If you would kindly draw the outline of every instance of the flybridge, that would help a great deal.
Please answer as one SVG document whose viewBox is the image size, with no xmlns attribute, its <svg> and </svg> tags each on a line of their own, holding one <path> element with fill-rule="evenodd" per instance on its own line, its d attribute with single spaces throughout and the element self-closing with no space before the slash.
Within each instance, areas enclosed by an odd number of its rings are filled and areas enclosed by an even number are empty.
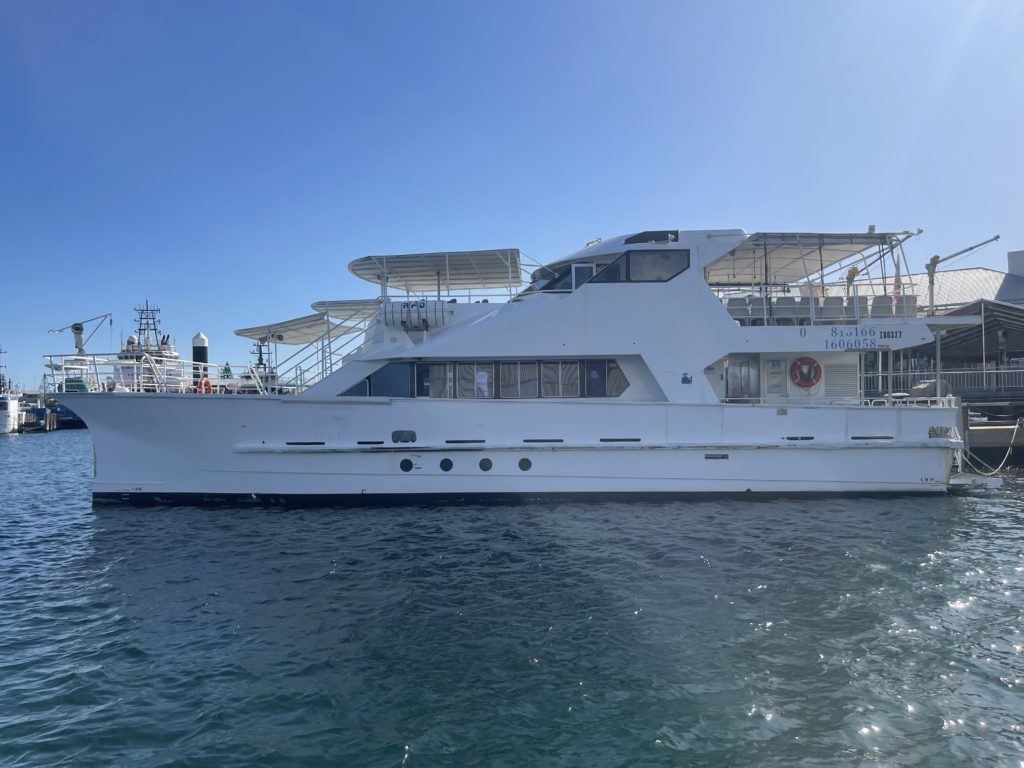
<svg viewBox="0 0 1024 768">
<path fill-rule="evenodd" d="M 359 346 L 372 320 L 384 307 L 386 326 L 425 331 L 445 324 L 446 314 L 442 302 L 457 301 L 453 296 L 473 300 L 472 292 L 477 291 L 477 301 L 497 291 L 495 298 L 509 299 L 522 283 L 519 249 L 481 250 L 366 256 L 349 263 L 351 274 L 380 286 L 380 298 L 317 301 L 311 305 L 316 314 L 237 330 L 236 334 L 268 347 L 267 353 L 277 371 L 297 369 L 302 373 L 283 377 L 278 388 L 302 389 L 323 378 L 339 366 L 344 356 Z M 278 355 L 278 345 L 300 345 L 301 349 L 287 357 Z M 406 295 L 399 300 L 389 294 L 393 291 L 403 291 Z"/>
<path fill-rule="evenodd" d="M 921 232 L 869 232 L 863 233 L 758 233 L 751 235 L 704 266 L 704 279 L 724 302 L 730 314 L 739 325 L 847 324 L 871 318 L 915 318 L 918 310 L 911 274 L 903 248 L 904 242 Z"/>
<path fill-rule="evenodd" d="M 904 242 L 921 231 L 916 232 L 828 234 L 824 233 L 756 233 L 706 265 L 704 271 L 706 281 L 713 287 L 789 285 L 814 280 L 823 283 L 837 272 L 834 268 L 852 259 L 859 259 L 858 273 L 876 265 L 884 269 L 887 260 L 892 265 L 891 273 L 898 274 L 902 265 L 904 275 L 908 273 L 902 247 Z"/>
</svg>

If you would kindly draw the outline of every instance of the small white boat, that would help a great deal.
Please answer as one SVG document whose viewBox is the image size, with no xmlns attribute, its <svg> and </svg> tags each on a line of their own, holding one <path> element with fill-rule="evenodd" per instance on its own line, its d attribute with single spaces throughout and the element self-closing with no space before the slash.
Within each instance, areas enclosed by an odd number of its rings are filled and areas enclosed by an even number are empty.
<svg viewBox="0 0 1024 768">
<path fill-rule="evenodd" d="M 6 352 L 0 348 L 0 434 L 9 434 L 18 431 L 21 423 L 21 412 L 19 395 L 13 392 L 9 381 L 5 373 L 5 367 L 2 361 L 2 357 Z"/>
</svg>

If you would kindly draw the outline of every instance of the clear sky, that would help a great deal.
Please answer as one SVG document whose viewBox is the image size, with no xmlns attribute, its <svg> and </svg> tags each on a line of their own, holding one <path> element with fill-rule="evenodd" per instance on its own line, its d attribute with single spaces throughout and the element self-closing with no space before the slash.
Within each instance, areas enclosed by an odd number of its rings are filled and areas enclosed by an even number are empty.
<svg viewBox="0 0 1024 768">
<path fill-rule="evenodd" d="M 907 249 L 912 266 L 999 233 L 1003 239 L 961 263 L 1004 268 L 1006 250 L 1023 249 L 1024 2 L 1013 0 L 567 2 L 341 2 L 0 0 L 0 339 L 14 381 L 33 388 L 41 380 L 43 353 L 73 351 L 70 335 L 48 336 L 46 330 L 112 311 L 114 327 L 97 335 L 89 351 L 106 352 L 133 328 L 132 307 L 147 299 L 161 307 L 164 326 L 184 352 L 198 329 L 210 336 L 212 362 L 248 360 L 248 343 L 233 336 L 233 329 L 307 314 L 312 300 L 375 296 L 376 288 L 347 274 L 347 261 L 365 254 L 516 246 L 538 262 L 558 258 L 592 238 L 651 228 L 743 227 L 749 231 L 926 229 Z"/>
</svg>

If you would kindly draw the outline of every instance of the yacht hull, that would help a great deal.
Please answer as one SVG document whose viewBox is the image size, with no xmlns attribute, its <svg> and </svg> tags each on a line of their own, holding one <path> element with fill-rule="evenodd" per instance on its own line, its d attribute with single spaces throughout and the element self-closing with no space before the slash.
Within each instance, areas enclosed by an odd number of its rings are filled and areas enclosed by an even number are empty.
<svg viewBox="0 0 1024 768">
<path fill-rule="evenodd" d="M 948 486 L 952 457 L 961 444 L 955 437 L 956 408 L 927 407 L 811 406 L 801 407 L 545 401 L 420 401 L 350 398 L 312 400 L 296 397 L 96 393 L 61 397 L 89 425 L 95 448 L 94 500 L 136 503 L 240 503 L 318 505 L 375 505 L 555 497 L 650 498 L 702 495 L 786 495 L 943 493 Z"/>
</svg>

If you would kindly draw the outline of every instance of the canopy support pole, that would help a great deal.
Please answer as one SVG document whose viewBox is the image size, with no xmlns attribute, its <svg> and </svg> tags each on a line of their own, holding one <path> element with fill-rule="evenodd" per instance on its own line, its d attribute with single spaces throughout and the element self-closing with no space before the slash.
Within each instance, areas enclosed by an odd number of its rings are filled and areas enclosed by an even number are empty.
<svg viewBox="0 0 1024 768">
<path fill-rule="evenodd" d="M 984 300 L 981 300 L 981 337 L 982 359 L 983 388 L 987 390 L 987 359 L 986 350 L 985 327 L 985 304 Z"/>
</svg>

